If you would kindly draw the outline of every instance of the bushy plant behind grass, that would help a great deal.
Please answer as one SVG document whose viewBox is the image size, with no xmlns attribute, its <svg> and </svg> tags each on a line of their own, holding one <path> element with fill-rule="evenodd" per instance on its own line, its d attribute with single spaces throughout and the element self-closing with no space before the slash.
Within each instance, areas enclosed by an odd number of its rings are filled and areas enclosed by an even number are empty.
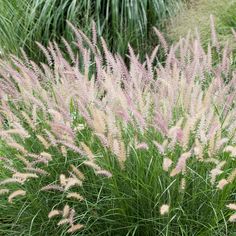
<svg viewBox="0 0 236 236">
<path fill-rule="evenodd" d="M 95 44 L 87 39 L 83 33 L 70 25 L 76 34 L 78 50 L 76 55 L 71 52 L 70 43 L 67 47 L 69 61 L 64 58 L 56 43 L 52 43 L 46 48 L 42 48 L 49 63 L 39 65 L 26 59 L 22 60 L 12 56 L 12 62 L 1 60 L 0 65 L 1 116 L 1 167 L 0 230 L 3 235 L 89 235 L 217 235 L 229 235 L 235 233 L 235 183 L 236 179 L 235 150 L 235 74 L 231 67 L 230 52 L 225 49 L 226 53 L 219 53 L 219 63 L 212 67 L 211 54 L 212 47 L 206 53 L 198 40 L 181 39 L 178 44 L 169 47 L 160 33 L 156 30 L 167 54 L 167 58 L 164 66 L 156 63 L 157 47 L 142 65 L 130 47 L 130 60 L 129 69 L 119 55 L 110 53 L 104 40 L 102 41 L 103 51 L 99 51 Z M 91 66 L 95 67 L 96 74 L 89 73 Z"/>
<path fill-rule="evenodd" d="M 175 14 L 181 9 L 183 4 L 181 0 L 156 1 L 152 0 L 140 0 L 134 1 L 126 0 L 116 1 L 111 0 L 105 1 L 104 0 L 90 1 L 85 0 L 81 1 L 72 0 L 40 0 L 36 1 L 32 0 L 14 0 L 10 1 L 6 0 L 0 0 L 0 28 L 1 32 L 0 45 L 0 50 L 4 53 L 12 53 L 20 55 L 19 47 L 21 47 L 27 52 L 28 56 L 38 61 L 42 60 L 42 55 L 35 45 L 35 41 L 40 41 L 43 45 L 47 45 L 49 41 L 56 40 L 62 48 L 65 46 L 61 43 L 61 35 L 71 42 L 72 37 L 71 33 L 66 24 L 66 20 L 71 22 L 82 30 L 88 34 L 92 34 L 91 29 L 92 21 L 96 22 L 98 34 L 103 36 L 108 44 L 109 49 L 124 55 L 128 52 L 128 42 L 144 57 L 147 52 L 153 49 L 153 36 L 151 29 L 153 25 L 157 26 L 160 30 L 164 30 L 167 19 Z"/>
</svg>

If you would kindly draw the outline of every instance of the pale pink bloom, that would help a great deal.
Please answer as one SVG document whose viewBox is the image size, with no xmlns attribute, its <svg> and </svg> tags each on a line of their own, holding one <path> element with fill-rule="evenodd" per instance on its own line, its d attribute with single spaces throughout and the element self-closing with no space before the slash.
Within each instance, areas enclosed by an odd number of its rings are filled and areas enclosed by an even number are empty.
<svg viewBox="0 0 236 236">
<path fill-rule="evenodd" d="M 93 161 L 94 159 L 94 155 L 92 151 L 84 142 L 80 142 L 80 144 L 83 150 L 90 161 Z"/>
<path fill-rule="evenodd" d="M 3 185 L 11 183 L 19 183 L 23 184 L 25 182 L 21 180 L 23 179 L 9 178 L 7 178 L 7 179 L 0 181 L 0 185 Z"/>
<path fill-rule="evenodd" d="M 164 145 L 159 144 L 159 143 L 154 140 L 153 141 L 154 145 L 157 147 L 158 151 L 162 154 L 164 154 L 165 150 L 165 149 Z"/>
<path fill-rule="evenodd" d="M 69 166 L 73 169 L 72 170 L 76 176 L 78 178 L 83 181 L 85 178 L 84 174 L 77 168 L 72 164 Z"/>
<path fill-rule="evenodd" d="M 64 191 L 63 187 L 62 187 L 58 185 L 57 185 L 50 184 L 46 186 L 41 188 L 41 191 L 47 191 L 54 190 L 62 192 Z"/>
<path fill-rule="evenodd" d="M 236 222 L 236 213 L 232 215 L 231 215 L 229 219 L 230 222 Z"/>
<path fill-rule="evenodd" d="M 148 150 L 149 147 L 148 146 L 146 143 L 142 142 L 143 143 L 140 143 L 136 145 L 136 149 L 144 149 Z"/>
<path fill-rule="evenodd" d="M 230 152 L 233 157 L 236 157 L 236 147 L 230 146 L 226 146 L 224 149 L 225 152 Z"/>
<path fill-rule="evenodd" d="M 27 168 L 23 168 L 26 170 L 32 172 L 36 174 L 47 175 L 48 175 L 50 174 L 46 171 L 40 168 L 26 167 Z"/>
<path fill-rule="evenodd" d="M 63 187 L 64 186 L 67 184 L 67 180 L 65 175 L 63 174 L 61 174 L 59 178 L 60 178 L 60 183 Z"/>
<path fill-rule="evenodd" d="M 185 190 L 186 186 L 186 178 L 182 178 L 181 181 L 180 185 L 180 189 L 181 191 Z"/>
<path fill-rule="evenodd" d="M 213 15 L 210 15 L 210 19 L 211 33 L 211 37 L 213 45 L 214 46 L 218 49 L 216 50 L 219 50 L 219 43 L 217 37 L 217 35 L 215 29 L 215 24 Z"/>
<path fill-rule="evenodd" d="M 98 175 L 101 175 L 107 177 L 107 178 L 111 178 L 112 176 L 111 172 L 110 172 L 106 170 L 99 170 L 94 172 Z"/>
<path fill-rule="evenodd" d="M 85 164 L 85 165 L 90 167 L 94 170 L 96 171 L 100 171 L 101 169 L 101 167 L 100 167 L 95 163 L 92 161 L 84 161 L 83 164 Z"/>
<path fill-rule="evenodd" d="M 163 163 L 163 170 L 167 172 L 172 164 L 174 162 L 169 158 L 164 158 Z"/>
<path fill-rule="evenodd" d="M 160 208 L 160 214 L 163 215 L 170 213 L 169 212 L 169 207 L 170 209 L 169 205 L 165 204 L 163 204 Z"/>
<path fill-rule="evenodd" d="M 18 151 L 19 151 L 26 155 L 27 154 L 27 150 L 21 145 L 15 142 L 16 143 L 7 143 L 10 147 L 14 148 Z"/>
<path fill-rule="evenodd" d="M 210 180 L 212 184 L 214 184 L 216 180 L 216 177 L 222 173 L 224 172 L 217 167 L 213 169 L 210 171 L 210 176 L 211 180 Z"/>
<path fill-rule="evenodd" d="M 53 210 L 49 212 L 48 217 L 49 218 L 50 218 L 60 215 L 62 212 L 58 210 Z"/>
<path fill-rule="evenodd" d="M 236 178 L 236 168 L 235 168 L 228 177 L 227 180 L 229 183 L 233 183 Z"/>
<path fill-rule="evenodd" d="M 222 147 L 221 146 L 228 142 L 229 139 L 227 138 L 223 138 L 217 142 L 217 147 L 218 149 Z"/>
<path fill-rule="evenodd" d="M 126 124 L 127 122 L 128 124 L 129 119 L 130 120 L 129 116 L 127 112 L 123 111 L 121 111 L 121 110 L 116 113 L 121 116 Z"/>
<path fill-rule="evenodd" d="M 70 208 L 69 205 L 66 204 L 63 209 L 63 217 L 66 218 L 68 217 L 70 212 Z"/>
<path fill-rule="evenodd" d="M 15 191 L 9 195 L 8 200 L 9 203 L 12 203 L 14 198 L 18 196 L 25 196 L 26 195 L 26 191 L 22 190 L 17 190 Z"/>
<path fill-rule="evenodd" d="M 68 193 L 67 198 L 72 198 L 80 201 L 84 200 L 84 197 L 80 195 L 81 194 L 74 192 L 70 192 L 72 193 Z"/>
<path fill-rule="evenodd" d="M 228 183 L 229 182 L 225 179 L 221 179 L 223 180 L 220 180 L 217 186 L 217 188 L 218 188 L 222 190 Z"/>
<path fill-rule="evenodd" d="M 170 130 L 169 128 L 168 135 L 171 139 L 176 140 L 179 142 L 181 142 L 183 138 L 183 131 L 180 127 L 179 129 L 179 126 L 176 126 L 172 127 Z"/>
<path fill-rule="evenodd" d="M 81 224 L 75 224 L 77 225 L 72 225 L 68 230 L 67 232 L 69 233 L 73 233 L 83 228 L 85 226 Z"/>
<path fill-rule="evenodd" d="M 64 219 L 60 220 L 57 224 L 58 226 L 66 224 L 67 224 L 71 223 L 69 221 L 69 219 L 65 218 L 67 219 Z"/>
<path fill-rule="evenodd" d="M 233 203 L 226 205 L 229 209 L 234 210 L 236 211 L 236 204 L 231 204 Z"/>
<path fill-rule="evenodd" d="M 180 157 L 175 168 L 171 171 L 170 176 L 172 176 L 172 177 L 182 172 L 186 169 L 186 163 L 187 159 L 191 156 L 191 152 L 185 152 L 187 153 L 183 153 Z"/>
<path fill-rule="evenodd" d="M 43 153 L 40 153 L 40 157 L 41 156 L 47 160 L 47 161 L 51 161 L 52 159 L 52 158 L 51 154 L 45 152 L 41 152 Z"/>
<path fill-rule="evenodd" d="M 212 169 L 210 172 L 211 183 L 214 184 L 216 180 L 216 177 L 222 173 L 224 172 L 220 169 L 227 163 L 224 161 L 219 162 L 216 167 L 217 168 Z"/>
<path fill-rule="evenodd" d="M 9 189 L 0 189 L 0 195 L 3 195 L 9 193 Z"/>
<path fill-rule="evenodd" d="M 14 173 L 12 177 L 16 179 L 18 179 L 23 182 L 24 182 L 30 178 L 38 178 L 38 175 L 34 173 L 24 173 L 16 172 L 18 173 Z"/>
<path fill-rule="evenodd" d="M 178 129 L 176 135 L 178 142 L 182 142 L 183 136 L 183 130 L 182 129 Z"/>
<path fill-rule="evenodd" d="M 168 44 L 165 39 L 165 38 L 161 32 L 156 28 L 154 26 L 154 30 L 158 37 L 162 47 L 163 47 L 164 50 L 166 55 L 168 54 L 168 48 L 169 50 L 168 45 Z"/>
<path fill-rule="evenodd" d="M 67 191 L 69 189 L 74 186 L 82 186 L 82 181 L 76 178 L 67 178 L 66 180 L 65 191 Z"/>
<path fill-rule="evenodd" d="M 69 148 L 75 152 L 76 152 L 82 155 L 85 155 L 85 153 L 79 148 L 73 144 L 67 142 L 62 140 L 58 141 L 58 143 L 60 143 Z"/>
<path fill-rule="evenodd" d="M 156 127 L 163 135 L 167 135 L 168 133 L 168 125 L 161 113 L 157 113 L 156 116 L 155 120 L 156 126 Z"/>
<path fill-rule="evenodd" d="M 38 139 L 43 145 L 45 148 L 46 149 L 47 149 L 51 146 L 50 145 L 44 137 L 40 135 L 36 135 Z"/>
<path fill-rule="evenodd" d="M 200 148 L 198 147 L 194 147 L 194 153 L 197 157 L 200 153 Z"/>
</svg>

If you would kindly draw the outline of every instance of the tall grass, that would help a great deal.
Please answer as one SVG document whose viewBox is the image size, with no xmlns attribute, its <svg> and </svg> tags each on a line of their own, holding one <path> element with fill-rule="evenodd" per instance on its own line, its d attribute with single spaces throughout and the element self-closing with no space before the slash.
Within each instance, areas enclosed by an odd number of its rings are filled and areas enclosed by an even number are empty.
<svg viewBox="0 0 236 236">
<path fill-rule="evenodd" d="M 127 53 L 127 46 L 129 42 L 137 51 L 144 55 L 152 46 L 152 40 L 151 27 L 156 26 L 162 30 L 164 29 L 167 19 L 181 9 L 183 3 L 179 0 L 170 0 L 166 1 L 160 0 L 139 0 L 135 1 L 131 0 L 105 0 L 88 0 L 80 0 L 82 1 L 72 0 L 14 0 L 10 1 L 6 0 L 0 0 L 0 27 L 1 31 L 0 46 L 1 51 L 5 53 L 10 53 L 19 54 L 19 48 L 21 47 L 35 60 L 39 59 L 40 51 L 35 48 L 35 41 L 38 41 L 45 45 L 50 41 L 55 40 L 59 43 L 61 35 L 71 41 L 71 34 L 65 22 L 68 20 L 88 34 L 90 33 L 93 19 L 96 23 L 98 34 L 106 39 L 109 47 L 112 51 L 117 51 L 123 55 Z"/>
<path fill-rule="evenodd" d="M 39 41 L 43 44 L 47 44 L 51 40 L 55 40 L 59 41 L 61 36 L 63 36 L 69 40 L 71 35 L 68 31 L 66 24 L 66 20 L 73 21 L 79 20 L 78 14 L 79 10 L 77 0 L 67 1 L 58 0 L 54 1 L 36 0 L 38 1 L 26 0 L 19 1 L 15 0 L 11 1 L 1 0 L 0 9 L 0 24 L 1 32 L 0 47 L 2 52 L 6 54 L 10 53 L 19 54 L 19 49 L 22 48 L 33 58 L 40 58 L 40 51 L 35 48 L 35 41 Z"/>
<path fill-rule="evenodd" d="M 219 50 L 219 64 L 212 66 L 212 54 L 216 47 L 209 48 L 206 53 L 198 40 L 181 39 L 179 43 L 169 47 L 160 33 L 156 30 L 167 56 L 164 66 L 156 63 L 158 46 L 141 64 L 131 48 L 129 55 L 130 63 L 127 67 L 120 55 L 110 53 L 102 39 L 103 52 L 95 46 L 96 37 L 90 42 L 81 31 L 70 25 L 76 34 L 77 54 L 71 52 L 70 44 L 66 44 L 69 60 L 65 59 L 55 43 L 50 43 L 47 49 L 40 46 L 49 62 L 39 66 L 25 57 L 24 61 L 12 56 L 12 63 L 0 60 L 0 73 L 2 77 L 0 81 L 1 147 L 0 196 L 0 230 L 3 235 L 66 235 L 73 232 L 77 235 L 191 235 L 233 235 L 235 231 L 235 203 L 236 199 L 235 138 L 236 117 L 235 102 L 235 71 L 231 68 L 230 51 L 226 44 L 222 54 Z M 89 73 L 93 66 L 96 73 Z"/>
</svg>

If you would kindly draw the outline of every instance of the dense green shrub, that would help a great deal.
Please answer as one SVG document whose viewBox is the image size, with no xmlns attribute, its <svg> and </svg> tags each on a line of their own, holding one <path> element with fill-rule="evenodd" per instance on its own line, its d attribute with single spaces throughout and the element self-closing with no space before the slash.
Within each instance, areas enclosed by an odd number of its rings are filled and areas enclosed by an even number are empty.
<svg viewBox="0 0 236 236">
<path fill-rule="evenodd" d="M 152 42 L 151 27 L 155 26 L 162 30 L 164 27 L 168 18 L 176 13 L 182 6 L 181 0 L 134 0 L 88 0 L 28 0 L 0 0 L 0 48 L 2 52 L 18 54 L 21 46 L 28 54 L 32 58 L 39 60 L 39 51 L 35 47 L 35 41 L 40 41 L 43 45 L 47 45 L 49 41 L 55 40 L 59 43 L 61 35 L 71 41 L 71 35 L 66 24 L 66 20 L 68 20 L 85 32 L 89 34 L 93 19 L 96 23 L 98 34 L 106 39 L 109 48 L 113 51 L 118 52 L 123 55 L 127 53 L 127 45 L 129 43 L 144 56 L 146 52 L 152 48 Z"/>
</svg>

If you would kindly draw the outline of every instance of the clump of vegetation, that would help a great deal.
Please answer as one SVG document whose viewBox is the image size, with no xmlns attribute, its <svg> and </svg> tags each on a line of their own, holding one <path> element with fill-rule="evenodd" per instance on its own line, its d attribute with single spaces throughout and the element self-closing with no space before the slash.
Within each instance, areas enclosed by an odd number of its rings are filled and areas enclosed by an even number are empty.
<svg viewBox="0 0 236 236">
<path fill-rule="evenodd" d="M 39 65 L 28 59 L 26 55 L 23 61 L 12 55 L 12 62 L 0 60 L 1 131 L 0 188 L 0 231 L 5 235 L 65 235 L 72 233 L 84 235 L 229 235 L 235 232 L 236 172 L 235 166 L 236 146 L 235 72 L 231 67 L 230 50 L 227 46 L 218 54 L 219 63 L 212 67 L 212 53 L 216 46 L 209 47 L 206 53 L 198 40 L 181 39 L 178 44 L 169 47 L 161 33 L 155 29 L 166 54 L 166 61 L 164 65 L 157 63 L 158 46 L 146 59 L 145 63 L 140 63 L 132 48 L 129 46 L 129 67 L 118 54 L 112 54 L 107 48 L 105 41 L 101 39 L 102 51 L 96 47 L 97 38 L 95 31 L 91 42 L 81 31 L 70 25 L 76 36 L 77 54 L 73 53 L 69 43 L 64 42 L 70 59 L 66 60 L 56 43 L 50 43 L 48 47 L 39 46 L 44 53 L 48 63 Z M 214 38 L 213 43 L 218 41 Z"/>
<path fill-rule="evenodd" d="M 79 1 L 73 0 L 41 0 L 37 1 L 31 0 L 14 0 L 10 1 L 6 0 L 1 0 L 0 9 L 0 28 L 1 32 L 0 45 L 0 50 L 4 53 L 12 53 L 20 55 L 19 48 L 22 47 L 27 53 L 29 57 L 39 61 L 42 59 L 40 52 L 35 46 L 35 41 L 40 41 L 43 45 L 47 45 L 49 41 L 56 40 L 62 47 L 61 36 L 70 41 L 72 37 L 71 33 L 66 23 L 66 19 L 88 34 L 92 34 L 91 29 L 92 21 L 96 22 L 96 27 L 99 35 L 104 37 L 110 50 L 125 55 L 128 51 L 128 42 L 144 57 L 146 52 L 152 50 L 153 36 L 151 33 L 151 27 L 156 25 L 159 29 L 163 30 L 168 19 L 181 9 L 183 4 L 181 0 L 157 0 L 136 0 L 138 1 L 122 0 L 117 1 L 109 0 L 88 1 L 86 0 Z"/>
<path fill-rule="evenodd" d="M 235 42 L 233 38 L 231 28 L 235 29 L 236 27 L 235 13 L 236 9 L 236 5 L 235 1 L 221 0 L 200 0 L 198 1 L 193 1 L 185 11 L 180 11 L 182 12 L 172 19 L 172 22 L 169 26 L 169 35 L 174 41 L 179 38 L 187 35 L 190 30 L 193 34 L 197 28 L 201 36 L 201 40 L 204 47 L 207 47 L 211 37 L 210 25 L 209 16 L 214 15 L 216 27 L 219 39 L 224 44 L 228 41 L 233 50 L 235 47 Z"/>
</svg>

